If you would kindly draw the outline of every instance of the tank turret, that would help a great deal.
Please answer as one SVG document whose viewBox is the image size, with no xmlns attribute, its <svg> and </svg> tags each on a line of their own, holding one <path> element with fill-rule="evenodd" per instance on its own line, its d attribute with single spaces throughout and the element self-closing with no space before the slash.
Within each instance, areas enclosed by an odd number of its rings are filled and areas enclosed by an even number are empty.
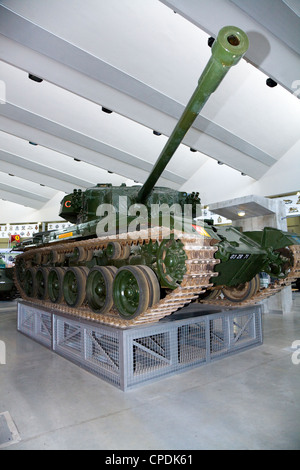
<svg viewBox="0 0 300 470">
<path fill-rule="evenodd" d="M 183 113 L 144 184 L 130 187 L 99 184 L 84 191 L 76 190 L 64 197 L 61 203 L 59 215 L 72 224 L 64 230 L 39 233 L 20 247 L 25 252 L 17 258 L 15 275 L 17 286 L 23 298 L 38 304 L 110 324 L 125 326 L 153 322 L 171 314 L 191 301 L 242 305 L 256 302 L 273 294 L 299 277 L 300 238 L 274 229 L 270 231 L 242 233 L 234 227 L 216 227 L 206 221 L 199 221 L 200 198 L 198 193 L 189 193 L 155 186 L 158 180 L 211 94 L 215 91 L 230 68 L 240 60 L 248 48 L 248 39 L 245 33 L 238 28 L 230 26 L 222 28 L 212 47 L 212 55 L 200 78 L 197 86 Z M 259 274 L 263 273 L 270 278 L 269 288 L 261 290 Z"/>
</svg>

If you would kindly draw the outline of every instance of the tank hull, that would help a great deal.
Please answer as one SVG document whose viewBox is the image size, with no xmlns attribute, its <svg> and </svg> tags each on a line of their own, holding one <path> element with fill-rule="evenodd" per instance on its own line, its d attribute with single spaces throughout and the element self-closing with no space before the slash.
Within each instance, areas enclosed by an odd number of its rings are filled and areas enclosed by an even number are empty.
<svg viewBox="0 0 300 470">
<path fill-rule="evenodd" d="M 169 231 L 161 227 L 133 232 L 129 235 L 122 233 L 116 235 L 88 238 L 78 236 L 75 241 L 73 237 L 59 239 L 43 245 L 28 248 L 16 258 L 15 283 L 21 295 L 24 299 L 74 315 L 113 325 L 125 327 L 155 322 L 181 308 L 191 302 L 197 302 L 227 306 L 242 306 L 256 303 L 276 293 L 299 277 L 300 269 L 300 245 L 290 245 L 289 249 L 292 255 L 288 273 L 283 279 L 275 279 L 265 288 L 261 288 L 257 280 L 257 276 L 267 257 L 267 252 L 254 242 L 243 237 L 243 244 L 246 239 L 249 243 L 246 253 L 243 247 L 232 246 L 232 251 L 226 253 L 227 261 L 220 260 L 224 256 L 224 249 L 216 232 L 206 225 L 198 226 L 190 233 L 179 232 L 175 230 Z M 144 271 L 149 268 L 156 278 L 152 281 L 145 275 L 142 280 L 148 285 L 140 284 L 140 296 L 146 292 L 147 298 L 142 310 L 132 314 L 130 299 L 124 295 L 121 301 L 126 303 L 121 315 L 113 299 L 114 284 L 117 273 L 131 271 Z M 105 302 L 96 290 L 103 286 L 97 277 L 103 268 L 111 271 L 109 278 L 110 285 L 105 287 L 110 291 L 111 304 L 106 307 Z M 257 282 L 249 287 L 246 297 L 223 297 L 222 288 L 226 294 L 230 282 L 225 282 L 228 275 L 232 282 L 232 288 L 236 289 L 238 285 L 247 286 L 254 278 Z M 73 277 L 77 270 L 81 270 L 77 288 L 72 294 L 72 284 L 66 281 L 68 272 Z M 246 269 L 243 262 L 250 263 L 254 266 L 253 271 Z M 230 230 L 231 235 L 238 236 L 234 231 Z M 247 255 L 245 260 L 238 257 Z M 124 290 L 129 289 L 126 283 Z M 248 254 L 251 246 L 252 252 Z M 50 275 L 55 275 L 53 280 Z"/>
</svg>

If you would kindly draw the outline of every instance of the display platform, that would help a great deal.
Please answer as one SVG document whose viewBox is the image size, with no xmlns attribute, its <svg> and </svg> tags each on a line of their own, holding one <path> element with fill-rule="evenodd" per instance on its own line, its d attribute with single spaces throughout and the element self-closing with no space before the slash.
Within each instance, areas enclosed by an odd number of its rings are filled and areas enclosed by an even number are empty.
<svg viewBox="0 0 300 470">
<path fill-rule="evenodd" d="M 261 306 L 257 305 L 235 309 L 223 309 L 194 303 L 176 313 L 153 324 L 141 327 L 125 328 L 112 327 L 90 320 L 82 319 L 41 307 L 27 301 L 18 300 L 18 330 L 60 355 L 122 390 L 126 391 L 142 384 L 184 371 L 193 367 L 197 367 L 262 344 Z"/>
</svg>

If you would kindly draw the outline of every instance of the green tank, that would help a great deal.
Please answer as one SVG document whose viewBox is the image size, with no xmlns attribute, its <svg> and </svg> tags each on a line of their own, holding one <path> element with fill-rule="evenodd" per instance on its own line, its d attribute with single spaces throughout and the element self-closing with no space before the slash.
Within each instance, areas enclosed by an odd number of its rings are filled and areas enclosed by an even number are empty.
<svg viewBox="0 0 300 470">
<path fill-rule="evenodd" d="M 216 303 L 242 305 L 260 300 L 291 283 L 299 266 L 299 239 L 295 235 L 268 228 L 261 232 L 242 233 L 232 226 L 217 228 L 208 221 L 200 221 L 201 205 L 198 193 L 189 193 L 156 186 L 159 178 L 209 97 L 216 89 L 230 68 L 240 60 L 248 48 L 248 39 L 245 33 L 238 28 L 230 26 L 222 28 L 212 47 L 212 55 L 199 80 L 197 87 L 143 186 L 117 187 L 107 184 L 99 184 L 85 191 L 75 190 L 62 199 L 59 216 L 73 224 L 64 230 L 38 233 L 19 248 L 25 251 L 16 260 L 16 282 L 23 298 L 32 302 L 75 315 L 114 325 L 128 326 L 154 322 L 176 311 L 191 302 Z M 270 281 L 269 286 L 262 290 L 260 286 L 260 273 L 268 274 Z"/>
<path fill-rule="evenodd" d="M 11 300 L 17 297 L 17 290 L 14 281 L 14 269 L 11 267 L 7 267 L 5 262 L 2 258 L 1 253 L 0 255 L 0 300 Z"/>
</svg>

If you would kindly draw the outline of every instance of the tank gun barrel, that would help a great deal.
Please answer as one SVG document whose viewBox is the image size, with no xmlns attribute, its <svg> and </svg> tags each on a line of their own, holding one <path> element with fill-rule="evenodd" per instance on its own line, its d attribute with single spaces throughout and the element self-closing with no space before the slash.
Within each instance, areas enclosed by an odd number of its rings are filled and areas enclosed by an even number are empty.
<svg viewBox="0 0 300 470">
<path fill-rule="evenodd" d="M 150 174 L 138 193 L 138 202 L 143 203 L 150 194 L 154 186 L 182 141 L 185 135 L 190 128 L 211 94 L 215 91 L 231 67 L 239 62 L 247 50 L 249 44 L 247 35 L 239 28 L 232 26 L 226 26 L 219 31 L 217 39 L 213 43 L 211 57 L 199 79 L 198 84 L 183 113 L 158 158 Z"/>
</svg>

